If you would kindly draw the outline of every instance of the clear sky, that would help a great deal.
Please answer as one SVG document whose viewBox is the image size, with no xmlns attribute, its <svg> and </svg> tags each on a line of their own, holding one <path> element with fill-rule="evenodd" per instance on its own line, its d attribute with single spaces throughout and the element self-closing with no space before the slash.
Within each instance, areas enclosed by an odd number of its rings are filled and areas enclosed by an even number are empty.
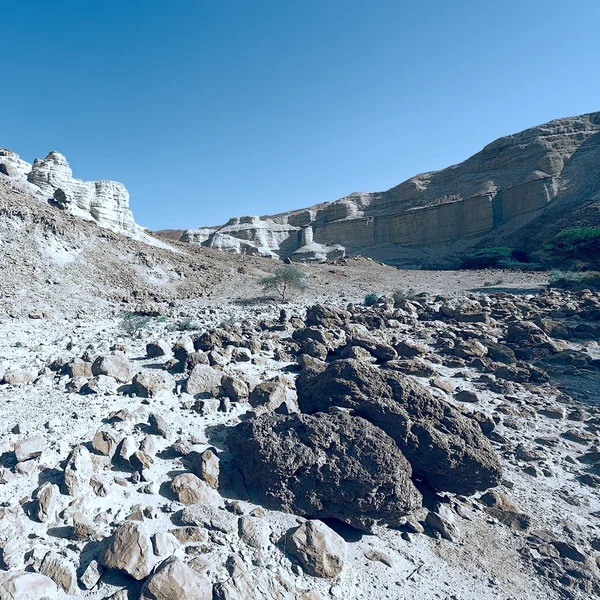
<svg viewBox="0 0 600 600">
<path fill-rule="evenodd" d="M 416 174 L 460 162 L 496 138 L 556 118 L 600 110 L 600 2 L 596 0 L 418 0 L 56 0 L 17 0 L 3 3 L 0 12 L 0 143 L 30 161 L 55 148 L 67 157 L 77 178 L 119 180 L 129 189 L 136 222 L 154 229 L 195 227 L 222 223 L 234 215 L 268 214 L 334 200 L 351 192 L 385 190 Z"/>
</svg>

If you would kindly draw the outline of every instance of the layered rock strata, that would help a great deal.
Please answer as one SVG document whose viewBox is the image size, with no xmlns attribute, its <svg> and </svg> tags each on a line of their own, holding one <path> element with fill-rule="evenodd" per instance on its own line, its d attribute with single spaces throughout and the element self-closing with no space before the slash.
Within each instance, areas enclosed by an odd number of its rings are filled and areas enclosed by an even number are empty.
<svg viewBox="0 0 600 600">
<path fill-rule="evenodd" d="M 600 161 L 600 111 L 580 116 L 560 119 L 496 140 L 464 162 L 439 171 L 420 174 L 387 191 L 372 193 L 354 193 L 333 202 L 271 216 L 233 218 L 223 227 L 202 230 L 207 237 L 197 241 L 189 231 L 181 238 L 232 252 L 248 252 L 294 259 L 326 260 L 328 244 L 339 244 L 350 254 L 360 254 L 392 264 L 417 264 L 426 265 L 450 263 L 467 248 L 490 238 L 495 245 L 509 244 L 516 231 L 529 231 L 535 218 L 543 217 L 551 207 L 554 219 L 576 207 L 600 200 L 600 173 L 596 166 Z M 312 239 L 308 248 L 303 239 L 307 227 L 311 227 Z"/>
</svg>

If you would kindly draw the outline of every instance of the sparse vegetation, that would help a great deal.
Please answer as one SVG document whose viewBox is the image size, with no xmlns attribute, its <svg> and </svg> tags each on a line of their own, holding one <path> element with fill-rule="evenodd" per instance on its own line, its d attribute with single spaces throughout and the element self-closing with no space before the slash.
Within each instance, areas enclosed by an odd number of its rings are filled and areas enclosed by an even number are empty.
<svg viewBox="0 0 600 600">
<path fill-rule="evenodd" d="M 378 303 L 379 297 L 374 293 L 369 293 L 365 295 L 364 301 L 364 305 L 367 306 L 373 306 Z"/>
<path fill-rule="evenodd" d="M 416 296 L 415 290 L 411 288 L 405 291 L 403 290 L 396 290 L 393 294 L 394 306 L 397 307 L 403 302 L 406 301 L 414 300 Z"/>
<path fill-rule="evenodd" d="M 544 249 L 552 259 L 562 261 L 582 261 L 596 265 L 600 265 L 600 228 L 574 228 L 565 230 L 560 233 L 551 241 L 546 244 Z"/>
<path fill-rule="evenodd" d="M 194 321 L 192 317 L 186 317 L 170 325 L 167 329 L 170 331 L 194 331 L 200 329 L 200 325 Z"/>
<path fill-rule="evenodd" d="M 150 321 L 150 317 L 142 316 L 138 314 L 132 312 L 128 312 L 121 316 L 121 328 L 126 334 L 133 335 L 137 333 L 143 329 L 147 328 Z"/>
<path fill-rule="evenodd" d="M 463 259 L 461 268 L 470 270 L 481 269 L 501 269 L 527 271 L 539 271 L 544 269 L 542 263 L 530 262 L 524 251 L 503 246 L 483 249 L 467 255 Z"/>
<path fill-rule="evenodd" d="M 264 293 L 271 293 L 276 292 L 280 298 L 284 303 L 292 291 L 302 292 L 306 290 L 308 286 L 305 274 L 294 265 L 285 265 L 277 268 L 271 276 L 263 278 L 260 283 L 263 289 Z"/>
<path fill-rule="evenodd" d="M 161 316 L 157 318 L 157 323 L 163 323 L 167 321 L 167 317 L 164 315 Z"/>
<path fill-rule="evenodd" d="M 555 270 L 550 273 L 548 281 L 548 286 L 563 289 L 583 289 L 600 290 L 600 272 L 596 271 L 587 271 L 583 272 L 567 271 L 566 272 Z"/>
</svg>

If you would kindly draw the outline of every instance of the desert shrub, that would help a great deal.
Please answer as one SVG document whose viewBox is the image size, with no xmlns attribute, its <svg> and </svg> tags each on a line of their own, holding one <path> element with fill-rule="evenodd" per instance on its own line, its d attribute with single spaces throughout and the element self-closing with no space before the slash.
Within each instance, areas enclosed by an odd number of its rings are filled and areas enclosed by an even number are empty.
<svg viewBox="0 0 600 600">
<path fill-rule="evenodd" d="M 524 251 L 503 246 L 483 249 L 465 256 L 461 265 L 462 269 L 502 269 L 528 271 L 537 271 L 545 269 L 541 263 L 529 262 L 526 254 Z"/>
<path fill-rule="evenodd" d="M 121 316 L 121 321 L 120 326 L 123 331 L 127 334 L 133 335 L 138 332 L 147 327 L 150 321 L 150 317 L 140 315 L 133 312 L 128 312 Z"/>
<path fill-rule="evenodd" d="M 513 260 L 513 251 L 511 248 L 502 246 L 503 247 L 493 247 L 484 249 L 465 256 L 461 266 L 465 269 L 479 269 L 502 268 L 501 264 L 504 262 Z"/>
<path fill-rule="evenodd" d="M 583 289 L 600 290 L 600 272 L 594 271 L 577 272 L 569 271 L 564 272 L 555 270 L 550 273 L 548 281 L 548 286 L 563 289 Z"/>
<path fill-rule="evenodd" d="M 22 342 L 18 341 L 14 344 L 15 349 L 16 348 L 23 348 L 24 346 Z"/>
<path fill-rule="evenodd" d="M 263 289 L 264 293 L 269 293 L 276 292 L 279 296 L 282 302 L 285 302 L 290 292 L 294 291 L 301 292 L 306 290 L 308 286 L 305 274 L 294 265 L 284 265 L 277 268 L 271 276 L 263 278 L 260 283 Z"/>
<path fill-rule="evenodd" d="M 191 317 L 186 317 L 172 324 L 167 327 L 168 331 L 194 331 L 200 329 L 199 324 L 194 321 Z"/>
<path fill-rule="evenodd" d="M 157 320 L 158 323 L 163 323 L 167 321 L 167 317 L 164 315 L 161 316 L 157 318 Z"/>
<path fill-rule="evenodd" d="M 565 230 L 560 233 L 552 240 L 545 245 L 544 249 L 553 259 L 575 261 L 577 260 L 600 264 L 600 228 L 589 228 L 574 228 Z"/>
<path fill-rule="evenodd" d="M 413 300 L 416 298 L 416 292 L 412 289 L 405 290 L 407 291 L 401 290 L 395 290 L 392 296 L 394 301 L 394 306 L 397 307 L 403 302 Z"/>
<path fill-rule="evenodd" d="M 372 306 L 378 303 L 379 297 L 374 293 L 369 293 L 365 295 L 364 300 L 364 305 L 367 306 Z"/>
</svg>

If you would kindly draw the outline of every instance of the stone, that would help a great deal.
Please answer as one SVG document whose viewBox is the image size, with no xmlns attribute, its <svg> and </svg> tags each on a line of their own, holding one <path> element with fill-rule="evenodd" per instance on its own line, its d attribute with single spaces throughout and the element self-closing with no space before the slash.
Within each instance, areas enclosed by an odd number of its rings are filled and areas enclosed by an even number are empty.
<svg viewBox="0 0 600 600">
<path fill-rule="evenodd" d="M 106 429 L 99 429 L 95 434 L 92 443 L 92 447 L 101 454 L 112 458 L 114 455 L 121 440 L 118 434 L 114 431 Z"/>
<path fill-rule="evenodd" d="M 206 365 L 200 364 L 195 366 L 190 374 L 186 383 L 186 392 L 191 395 L 202 394 L 212 395 L 217 391 L 221 384 L 223 373 L 214 369 Z"/>
<path fill-rule="evenodd" d="M 152 570 L 156 561 L 153 551 L 150 537 L 142 524 L 134 521 L 127 521 L 119 527 L 111 537 L 101 557 L 100 562 L 104 567 L 116 569 L 123 571 L 137 580 L 141 580 L 148 576 Z"/>
<path fill-rule="evenodd" d="M 212 584 L 198 573 L 189 567 L 178 558 L 170 557 L 162 563 L 145 583 L 141 593 L 140 600 L 213 600 Z"/>
<path fill-rule="evenodd" d="M 170 556 L 180 547 L 180 543 L 175 536 L 168 532 L 157 532 L 152 537 L 152 545 L 154 554 L 159 557 L 166 557 Z"/>
<path fill-rule="evenodd" d="M 5 600 L 42 600 L 46 598 L 51 599 L 55 598 L 57 593 L 57 588 L 53 580 L 42 574 L 17 571 L 9 571 L 7 572 L 0 572 L 0 599 Z"/>
<path fill-rule="evenodd" d="M 98 561 L 94 559 L 87 565 L 80 577 L 80 582 L 84 589 L 89 590 L 93 589 L 99 583 L 102 576 L 105 570 L 98 562 Z"/>
<path fill-rule="evenodd" d="M 293 580 L 283 574 L 281 569 L 274 571 L 267 569 L 260 569 L 245 570 L 239 560 L 237 565 L 230 569 L 231 577 L 227 580 L 216 583 L 213 590 L 215 600 L 324 600 L 324 597 L 313 592 L 305 592 L 297 588 Z M 228 561 L 229 567 L 233 561 Z"/>
<path fill-rule="evenodd" d="M 425 388 L 410 378 L 392 369 L 378 369 L 367 363 L 351 359 L 334 361 L 323 372 L 302 371 L 296 382 L 300 409 L 307 413 L 326 411 L 333 405 L 348 408 L 384 431 L 393 438 L 417 475 L 424 478 L 434 489 L 468 495 L 495 486 L 500 482 L 502 471 L 499 460 L 478 424 L 441 399 L 436 398 Z"/>
<path fill-rule="evenodd" d="M 310 520 L 303 524 L 293 531 L 286 534 L 285 547 L 287 552 L 297 558 L 305 571 L 311 576 L 325 578 L 335 578 L 342 572 L 346 556 L 346 544 L 344 539 L 321 521 Z"/>
<path fill-rule="evenodd" d="M 109 377 L 120 383 L 125 383 L 130 382 L 133 376 L 131 366 L 127 358 L 121 354 L 109 354 L 111 355 L 100 356 L 92 363 L 92 374 L 95 376 L 99 376 L 103 375 Z"/>
<path fill-rule="evenodd" d="M 146 353 L 149 358 L 168 357 L 172 355 L 171 347 L 167 341 L 162 339 L 150 342 L 146 345 Z"/>
<path fill-rule="evenodd" d="M 251 498 L 268 508 L 314 517 L 333 517 L 360 529 L 369 530 L 377 523 L 393 525 L 401 525 L 405 516 L 421 505 L 421 496 L 411 481 L 411 467 L 389 435 L 363 419 L 352 417 L 346 414 L 282 415 L 263 413 L 236 426 L 228 435 L 227 442 L 236 467 L 242 475 Z"/>
<path fill-rule="evenodd" d="M 55 552 L 49 552 L 45 557 L 40 568 L 40 573 L 51 579 L 68 594 L 74 594 L 78 591 L 76 570 L 74 565 L 69 560 Z"/>
<path fill-rule="evenodd" d="M 191 525 L 211 530 L 219 531 L 225 533 L 233 532 L 236 528 L 236 518 L 229 512 L 215 507 L 208 504 L 195 504 L 185 508 L 180 515 L 181 522 L 185 525 Z"/>
<path fill-rule="evenodd" d="M 218 457 L 210 448 L 198 455 L 195 466 L 196 474 L 202 478 L 209 486 L 217 490 L 219 486 L 220 465 L 220 461 Z"/>
<path fill-rule="evenodd" d="M 310 306 L 306 310 L 306 317 L 305 321 L 307 326 L 318 326 L 323 327 L 326 329 L 332 329 L 341 328 L 345 322 L 345 317 L 333 309 L 320 304 Z"/>
<path fill-rule="evenodd" d="M 200 479 L 195 475 L 191 473 L 183 473 L 175 477 L 171 483 L 171 490 L 182 504 L 190 505 L 202 502 L 210 502 L 210 498 L 214 498 L 214 492 L 211 494 L 211 489 L 208 484 Z"/>
<path fill-rule="evenodd" d="M 88 378 L 92 378 L 92 363 L 83 360 L 79 358 L 74 358 L 65 365 L 64 370 L 71 378 L 83 377 Z"/>
<path fill-rule="evenodd" d="M 5 372 L 1 381 L 3 383 L 15 386 L 33 382 L 36 376 L 36 375 L 33 371 L 23 370 L 13 370 Z"/>
<path fill-rule="evenodd" d="M 64 483 L 67 493 L 75 497 L 85 496 L 90 490 L 90 481 L 94 471 L 92 459 L 89 450 L 84 446 L 78 446 L 73 449 L 70 455 L 65 466 L 64 473 Z"/>
<path fill-rule="evenodd" d="M 41 486 L 38 492 L 37 511 L 37 517 L 40 522 L 45 523 L 55 523 L 57 516 L 57 512 L 60 506 L 60 490 L 58 486 L 47 482 Z"/>
<path fill-rule="evenodd" d="M 260 551 L 264 551 L 269 545 L 270 529 L 266 521 L 253 516 L 243 516 L 238 520 L 239 530 L 239 535 L 241 540 L 248 545 Z"/>
<path fill-rule="evenodd" d="M 170 532 L 180 543 L 182 545 L 186 546 L 193 543 L 206 543 L 208 540 L 208 533 L 206 529 L 198 527 L 189 526 L 187 527 L 180 527 L 170 530 Z"/>
<path fill-rule="evenodd" d="M 153 433 L 166 439 L 170 439 L 173 435 L 173 429 L 166 419 L 159 414 L 155 413 L 151 413 L 148 420 Z"/>
<path fill-rule="evenodd" d="M 239 402 L 247 400 L 249 393 L 248 386 L 241 378 L 227 374 L 222 377 L 221 384 L 226 395 L 234 402 Z"/>
<path fill-rule="evenodd" d="M 140 397 L 147 398 L 155 397 L 162 392 L 169 392 L 173 390 L 175 386 L 175 382 L 173 376 L 167 372 L 154 370 L 152 371 L 143 371 L 136 374 L 132 381 L 132 385 L 136 395 Z"/>
<path fill-rule="evenodd" d="M 15 443 L 14 450 L 15 456 L 18 462 L 26 461 L 41 456 L 46 447 L 46 440 L 42 437 L 37 435 L 26 438 Z"/>
<path fill-rule="evenodd" d="M 130 455 L 129 460 L 131 467 L 137 471 L 142 471 L 151 467 L 154 463 L 154 459 L 148 454 L 140 450 L 137 450 Z"/>
<path fill-rule="evenodd" d="M 479 397 L 477 393 L 469 390 L 461 390 L 455 393 L 454 397 L 457 401 L 467 403 L 479 403 Z"/>
<path fill-rule="evenodd" d="M 286 399 L 286 385 L 277 378 L 257 384 L 249 395 L 249 403 L 253 408 L 263 407 L 269 410 L 276 410 Z"/>
</svg>

